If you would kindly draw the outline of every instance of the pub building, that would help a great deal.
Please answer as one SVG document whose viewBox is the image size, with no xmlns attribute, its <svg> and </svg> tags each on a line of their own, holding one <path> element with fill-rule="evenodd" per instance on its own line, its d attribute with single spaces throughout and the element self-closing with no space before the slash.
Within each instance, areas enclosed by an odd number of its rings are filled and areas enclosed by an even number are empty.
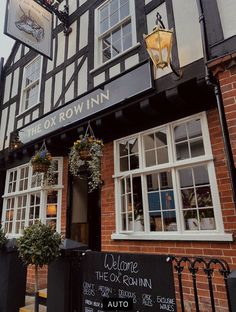
<svg viewBox="0 0 236 312">
<path fill-rule="evenodd" d="M 69 8 L 68 26 L 72 29 L 65 35 L 63 25 L 57 17 L 53 16 L 52 50 L 51 59 L 40 54 L 17 40 L 9 57 L 5 63 L 1 74 L 0 139 L 0 209 L 2 224 L 9 238 L 20 236 L 24 228 L 39 220 L 45 223 L 54 223 L 57 231 L 66 237 L 87 244 L 91 250 L 132 253 L 211 257 L 224 259 L 233 270 L 236 264 L 236 247 L 234 239 L 236 228 L 235 192 L 236 188 L 235 162 L 236 158 L 236 20 L 233 13 L 236 9 L 236 2 L 232 0 L 139 0 L 110 0 L 106 1 L 84 0 L 72 0 L 58 4 L 61 11 L 66 3 Z M 90 193 L 87 181 L 71 175 L 68 155 L 75 141 L 85 134 L 89 125 L 96 138 L 104 142 L 101 160 L 101 185 Z M 50 187 L 44 184 L 43 174 L 35 174 L 30 163 L 32 156 L 44 145 L 55 160 L 54 172 L 56 179 Z M 170 46 L 171 61 L 161 63 L 161 45 L 152 29 L 156 26 L 161 30 L 173 30 L 172 46 Z M 215 293 L 218 309 L 226 312 L 226 304 L 219 287 Z M 157 47 L 149 46 L 147 35 L 154 35 Z M 202 301 L 206 307 L 210 297 L 202 291 Z M 41 288 L 46 286 L 46 274 L 42 271 Z M 29 12 L 28 4 L 21 2 L 22 11 Z M 191 296 L 187 285 L 185 291 L 189 296 L 189 307 L 191 310 Z M 28 290 L 32 287 L 30 280 L 32 272 L 28 272 Z M 26 34 L 29 41 L 36 42 L 32 34 Z M 31 17 L 36 16 L 31 7 Z"/>
</svg>

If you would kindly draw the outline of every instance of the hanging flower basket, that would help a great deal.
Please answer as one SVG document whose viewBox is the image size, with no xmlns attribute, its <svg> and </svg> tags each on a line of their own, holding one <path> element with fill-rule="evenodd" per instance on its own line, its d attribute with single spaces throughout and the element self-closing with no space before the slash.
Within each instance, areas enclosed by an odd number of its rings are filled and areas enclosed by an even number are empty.
<svg viewBox="0 0 236 312">
<path fill-rule="evenodd" d="M 92 156 L 91 155 L 90 150 L 89 148 L 86 148 L 82 149 L 78 151 L 80 159 L 83 160 L 87 161 L 85 160 L 91 160 Z"/>
<path fill-rule="evenodd" d="M 37 172 L 42 173 L 46 173 L 48 170 L 50 165 L 49 164 L 39 163 L 32 163 L 32 167 L 33 173 Z"/>
<path fill-rule="evenodd" d="M 80 136 L 80 138 L 74 142 L 69 154 L 69 169 L 72 175 L 82 178 L 88 178 L 88 191 L 91 192 L 98 187 L 101 183 L 101 176 L 100 159 L 101 161 L 103 142 L 100 140 L 95 138 L 94 134 L 89 123 L 85 135 Z"/>
<path fill-rule="evenodd" d="M 43 144 L 39 151 L 37 151 L 35 155 L 31 158 L 31 164 L 33 172 L 34 173 L 46 173 L 48 170 L 52 162 L 52 158 L 46 147 L 45 143 L 43 143 Z"/>
</svg>

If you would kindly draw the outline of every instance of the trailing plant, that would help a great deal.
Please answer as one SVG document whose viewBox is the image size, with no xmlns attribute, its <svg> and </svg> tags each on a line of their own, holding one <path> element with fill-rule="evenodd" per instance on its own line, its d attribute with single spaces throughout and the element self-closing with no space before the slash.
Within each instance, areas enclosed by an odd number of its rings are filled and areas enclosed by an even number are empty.
<svg viewBox="0 0 236 312">
<path fill-rule="evenodd" d="M 94 135 L 90 125 L 88 125 L 85 135 L 80 137 L 77 141 L 75 141 L 70 151 L 69 156 L 69 169 L 72 175 L 81 178 L 88 178 L 88 191 L 91 192 L 97 188 L 101 183 L 101 165 L 100 160 L 103 154 L 102 153 L 103 144 L 102 140 L 96 139 Z M 86 156 L 81 152 L 86 151 Z"/>
<path fill-rule="evenodd" d="M 27 265 L 33 265 L 35 269 L 35 302 L 37 302 L 37 299 L 39 287 L 38 268 L 42 268 L 44 265 L 48 265 L 60 255 L 60 247 L 62 240 L 61 235 L 55 231 L 55 230 L 51 225 L 47 225 L 43 224 L 40 221 L 28 227 L 24 230 L 24 234 L 17 241 L 17 246 L 19 254 L 23 261 Z M 37 311 L 37 304 L 35 304 L 35 311 Z"/>
<path fill-rule="evenodd" d="M 0 223 L 0 250 L 4 248 L 7 242 L 7 239 L 5 234 L 2 228 L 1 224 Z"/>
</svg>

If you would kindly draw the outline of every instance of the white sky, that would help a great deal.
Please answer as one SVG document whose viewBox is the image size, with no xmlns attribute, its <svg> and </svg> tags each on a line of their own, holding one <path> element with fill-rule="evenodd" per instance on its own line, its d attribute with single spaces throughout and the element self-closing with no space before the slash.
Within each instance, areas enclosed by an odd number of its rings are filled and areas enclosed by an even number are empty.
<svg viewBox="0 0 236 312">
<path fill-rule="evenodd" d="M 4 57 L 4 64 L 7 60 L 8 56 L 9 56 L 12 49 L 12 47 L 15 41 L 3 33 L 5 16 L 6 4 L 6 0 L 0 0 L 1 7 L 0 8 L 0 57 Z"/>
</svg>

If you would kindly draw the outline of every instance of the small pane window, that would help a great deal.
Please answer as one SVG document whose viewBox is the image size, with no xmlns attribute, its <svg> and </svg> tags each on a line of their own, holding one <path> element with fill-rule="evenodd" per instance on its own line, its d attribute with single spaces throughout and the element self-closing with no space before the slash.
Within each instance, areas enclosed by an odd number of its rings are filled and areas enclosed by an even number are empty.
<svg viewBox="0 0 236 312">
<path fill-rule="evenodd" d="M 99 32 L 100 36 L 99 38 L 100 52 L 102 56 L 102 61 L 103 63 L 113 58 L 128 49 L 132 46 L 132 23 L 131 25 L 132 18 L 130 14 L 130 0 L 111 0 L 99 9 Z"/>
<path fill-rule="evenodd" d="M 38 103 L 39 97 L 39 91 L 40 77 L 41 61 L 41 57 L 37 57 L 35 60 L 25 67 L 23 78 L 23 91 L 21 107 L 21 111 L 23 112 L 28 109 L 32 107 L 36 104 Z"/>
<path fill-rule="evenodd" d="M 217 196 L 213 196 L 212 189 L 217 184 L 214 174 L 214 167 L 210 147 L 206 149 L 208 142 L 208 133 L 204 130 L 207 125 L 202 126 L 206 120 L 204 115 L 200 113 L 200 116 L 187 119 L 150 130 L 138 133 L 127 138 L 117 140 L 116 145 L 117 155 L 115 155 L 115 178 L 119 189 L 116 190 L 120 197 L 117 201 L 117 212 L 120 218 L 117 227 L 118 231 L 125 232 L 129 232 L 129 237 L 134 232 L 140 233 L 140 238 L 146 234 L 150 239 L 154 235 L 174 239 L 170 232 L 185 234 L 191 232 L 197 235 L 201 232 L 220 230 L 217 225 L 223 224 L 222 219 L 216 220 L 215 212 L 219 205 Z"/>
</svg>

